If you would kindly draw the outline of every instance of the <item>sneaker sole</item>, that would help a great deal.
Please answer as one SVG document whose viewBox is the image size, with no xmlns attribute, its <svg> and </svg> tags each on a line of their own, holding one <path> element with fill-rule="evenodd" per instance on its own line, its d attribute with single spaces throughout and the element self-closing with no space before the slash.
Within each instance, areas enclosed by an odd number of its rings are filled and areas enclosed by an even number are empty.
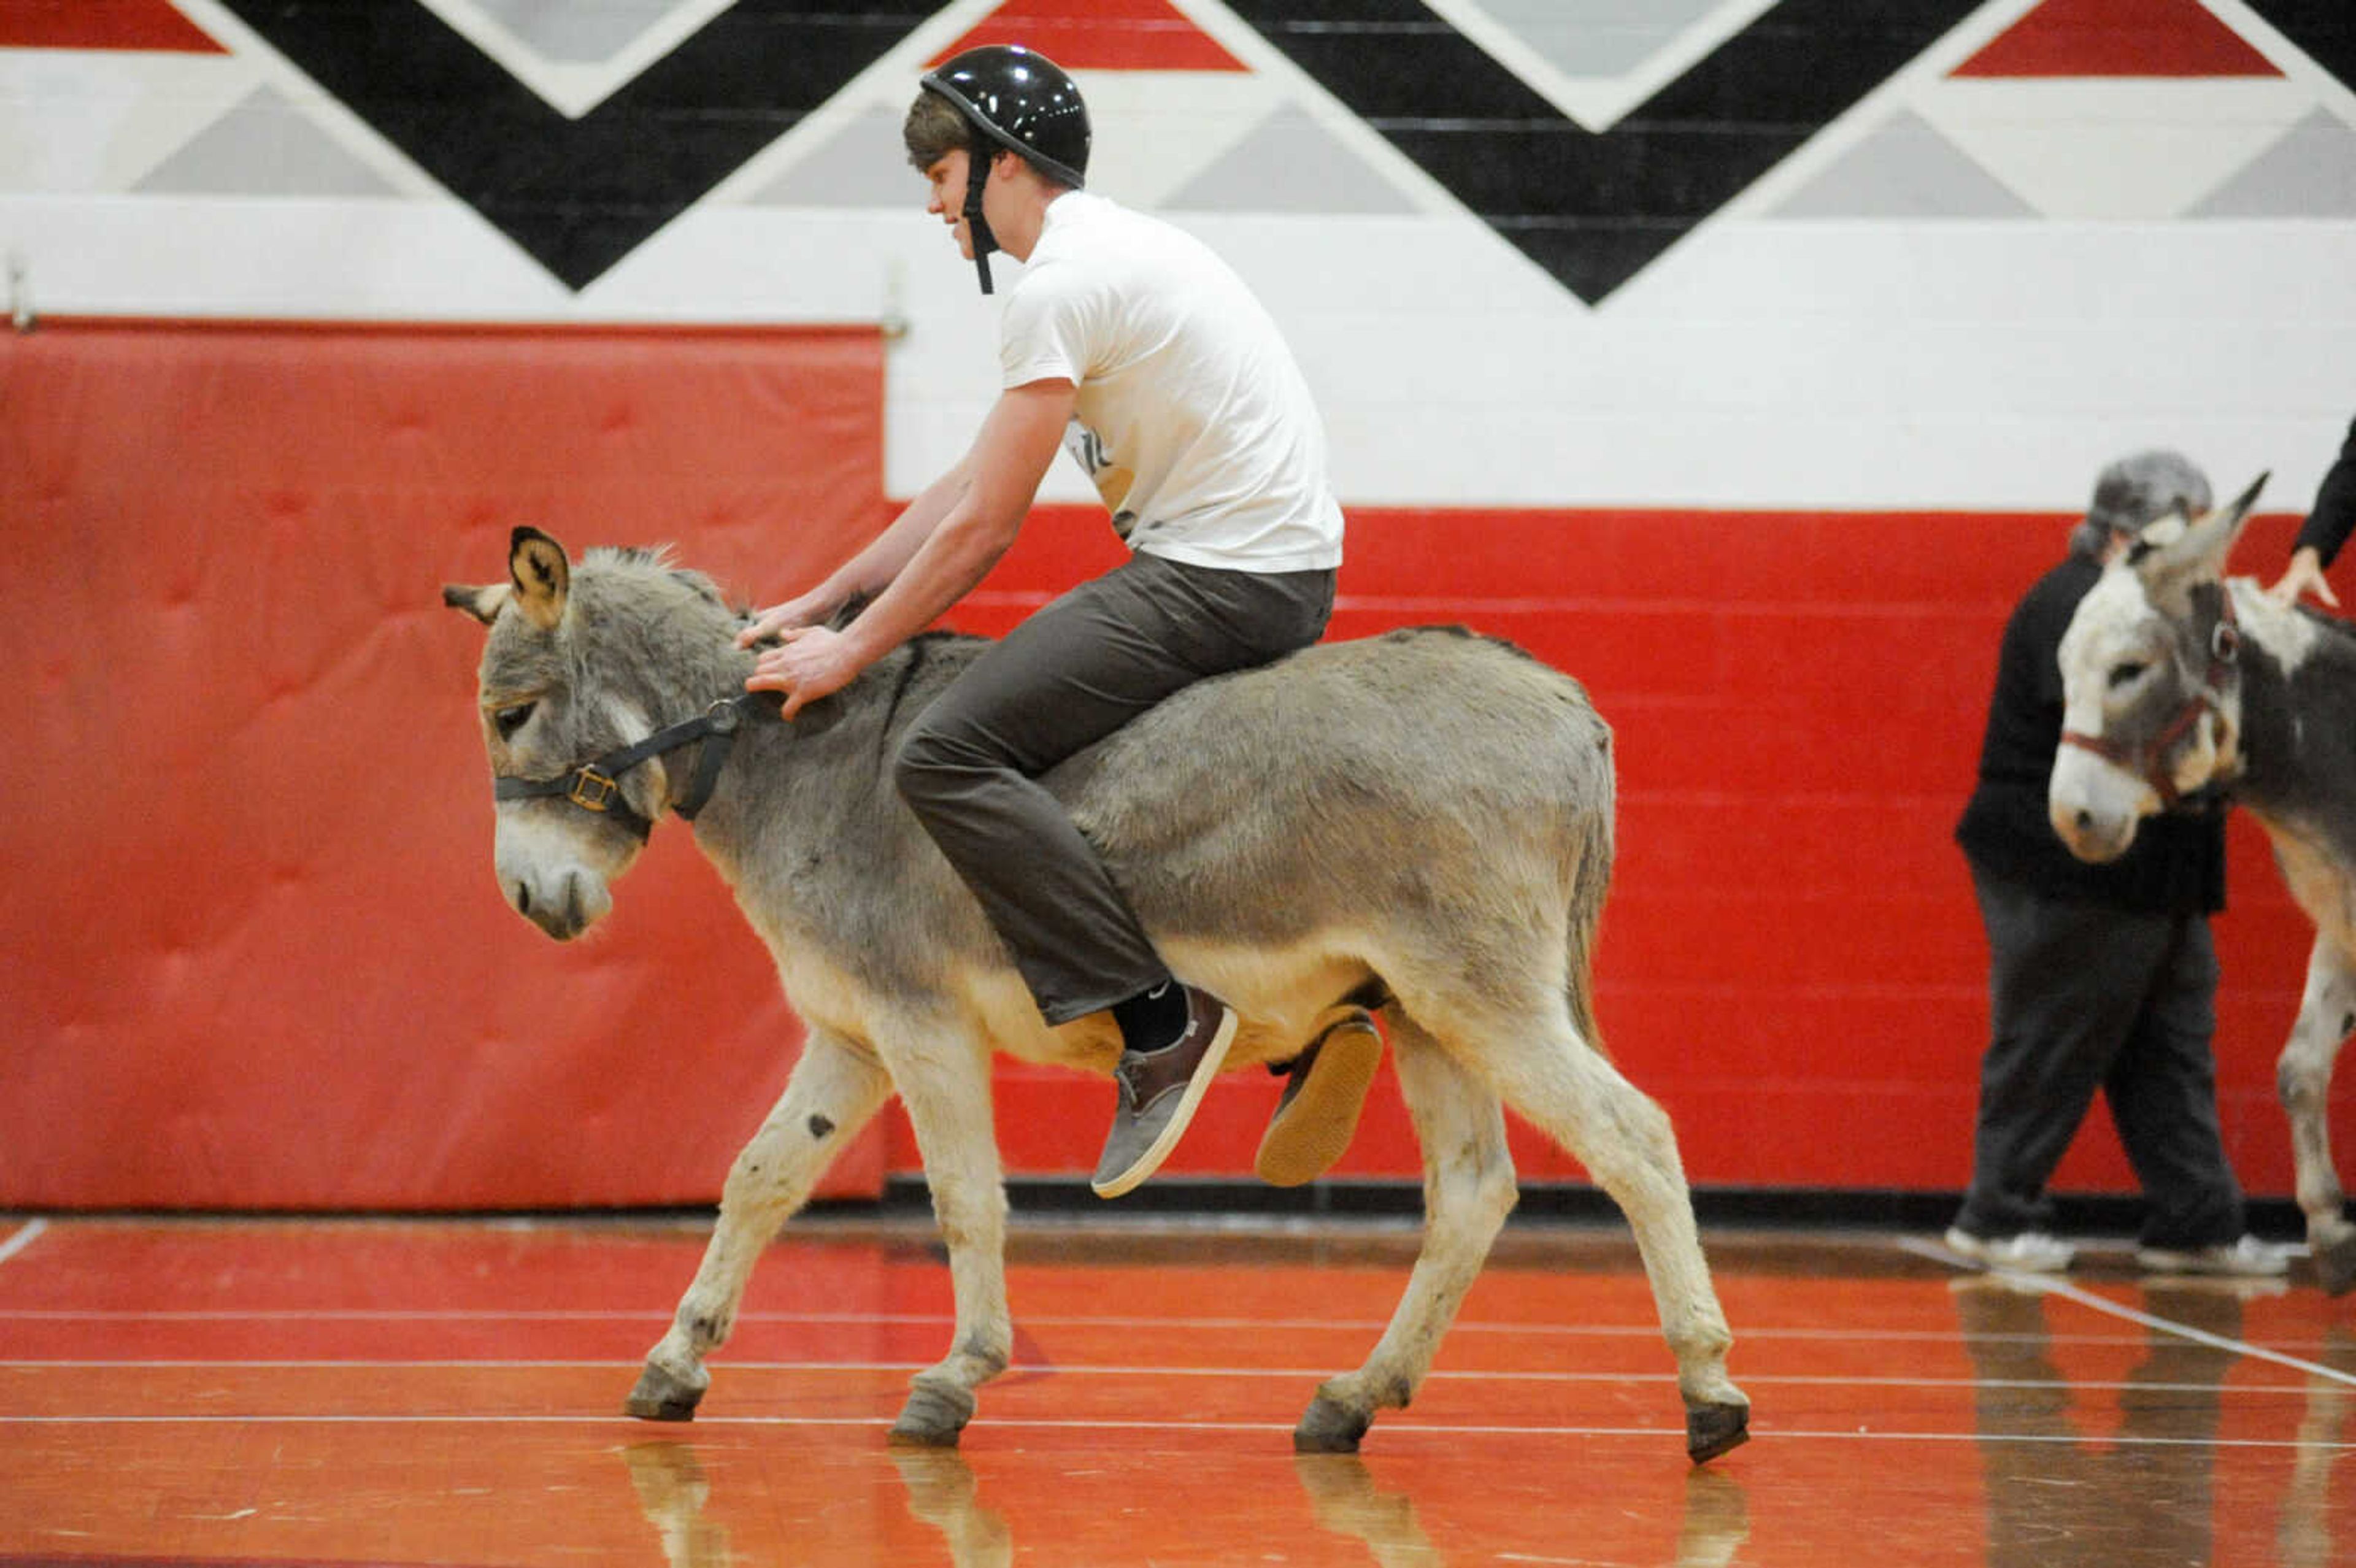
<svg viewBox="0 0 2356 1568">
<path fill-rule="evenodd" d="M 2276 1267 L 2255 1267 L 2223 1265 L 2198 1258 L 2171 1253 L 2139 1251 L 2134 1255 L 2137 1267 L 2146 1273 L 2168 1276 L 2232 1280 L 2283 1279 L 2288 1273 L 2287 1259 Z"/>
<path fill-rule="evenodd" d="M 1948 1250 L 1987 1269 L 2010 1273 L 2047 1275 L 2067 1273 L 2075 1259 L 2075 1248 L 2064 1244 L 2059 1257 L 2050 1255 L 2032 1261 L 1998 1258 L 1989 1244 L 1952 1228 L 1941 1238 Z"/>
<path fill-rule="evenodd" d="M 1157 1138 L 1130 1168 L 1108 1180 L 1091 1179 L 1091 1189 L 1098 1198 L 1110 1199 L 1125 1195 L 1153 1175 L 1183 1137 L 1209 1084 L 1219 1072 L 1237 1029 L 1237 1017 L 1232 1008 L 1226 1009 L 1219 1029 L 1183 1091 L 1178 1108 Z"/>
<path fill-rule="evenodd" d="M 1369 1023 L 1353 1020 L 1336 1026 L 1322 1038 L 1316 1058 L 1294 1098 L 1270 1123 L 1258 1147 L 1254 1168 L 1260 1179 L 1276 1187 L 1299 1186 L 1320 1177 L 1343 1156 L 1354 1136 L 1364 1104 L 1378 1067 L 1383 1048 L 1381 1037 Z"/>
</svg>

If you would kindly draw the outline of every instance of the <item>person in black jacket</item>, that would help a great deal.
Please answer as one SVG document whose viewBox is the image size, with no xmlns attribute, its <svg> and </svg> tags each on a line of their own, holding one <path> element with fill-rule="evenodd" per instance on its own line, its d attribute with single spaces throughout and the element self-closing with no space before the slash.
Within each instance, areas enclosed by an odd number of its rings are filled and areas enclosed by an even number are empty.
<svg viewBox="0 0 2356 1568">
<path fill-rule="evenodd" d="M 2223 803 L 2196 800 L 2144 824 L 2127 855 L 2100 867 L 2077 861 L 2050 827 L 2046 795 L 2063 720 L 2058 648 L 2078 603 L 2135 532 L 2172 510 L 2206 511 L 2212 498 L 2205 475 L 2179 454 L 2151 451 L 2105 467 L 2063 560 L 2027 592 L 2006 625 L 1975 789 L 1955 833 L 1968 862 L 1990 948 L 1991 1035 L 1982 1065 L 1971 1184 L 1945 1241 L 1952 1249 L 1994 1266 L 2051 1272 L 2068 1267 L 2074 1249 L 2056 1237 L 2047 1182 L 2102 1092 L 2147 1203 L 2136 1258 L 2151 1270 L 2244 1275 L 2284 1274 L 2284 1254 L 2245 1234 L 2243 1194 L 2226 1159 L 2220 1129 L 2211 1046 L 2218 968 L 2207 918 L 2224 906 Z"/>
<path fill-rule="evenodd" d="M 2323 575 L 2356 526 L 2356 421 L 2352 421 L 2340 454 L 2322 480 L 2313 507 L 2295 541 L 2288 569 L 2267 592 L 2277 602 L 2288 605 L 2310 591 L 2326 603 L 2337 607 L 2340 602 Z"/>
</svg>

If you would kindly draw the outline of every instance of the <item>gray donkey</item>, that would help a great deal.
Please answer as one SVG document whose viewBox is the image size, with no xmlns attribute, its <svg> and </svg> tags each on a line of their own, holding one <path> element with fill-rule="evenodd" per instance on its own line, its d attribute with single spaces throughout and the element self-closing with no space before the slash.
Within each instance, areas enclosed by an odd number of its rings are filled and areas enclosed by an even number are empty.
<svg viewBox="0 0 2356 1568">
<path fill-rule="evenodd" d="M 2356 634 L 2342 624 L 2273 603 L 2250 579 L 2223 579 L 2222 567 L 2265 482 L 2263 477 L 2232 503 L 2194 520 L 2172 515 L 2155 522 L 2081 601 L 2061 648 L 2066 723 L 2049 790 L 2053 828 L 2080 859 L 2104 862 L 2126 852 L 2141 817 L 2209 785 L 2223 785 L 2265 827 L 2293 897 L 2317 927 L 2300 1009 L 2277 1064 L 2277 1088 L 2292 1129 L 2297 1193 L 2321 1284 L 2335 1296 L 2356 1285 L 2356 1242 L 2330 1153 L 2327 1110 L 2330 1077 L 2342 1040 L 2356 1026 Z"/>
<path fill-rule="evenodd" d="M 1610 734 L 1576 683 L 1505 645 L 1446 628 L 1330 645 L 1184 690 L 1049 776 L 1178 974 L 1230 999 L 1242 1019 L 1229 1070 L 1294 1059 L 1353 1005 L 1379 1006 L 1425 1159 L 1427 1230 L 1401 1305 L 1364 1367 L 1323 1383 L 1294 1434 L 1301 1451 L 1354 1450 L 1379 1408 L 1408 1404 L 1515 1198 L 1502 1106 L 1510 1103 L 1580 1159 L 1631 1221 L 1676 1366 L 1693 1460 L 1722 1455 L 1747 1436 L 1749 1402 L 1724 1371 L 1730 1338 L 1706 1265 L 1669 1119 L 1604 1059 L 1590 1011 L 1589 962 L 1613 851 Z M 741 621 L 706 579 L 642 551 L 595 550 L 576 565 L 544 534 L 516 530 L 507 583 L 445 589 L 444 600 L 489 625 L 478 690 L 497 794 L 496 871 L 513 907 L 561 940 L 594 924 L 660 814 L 680 810 L 769 949 L 809 1038 L 780 1101 L 730 1169 L 709 1250 L 626 1406 L 642 1418 L 689 1419 L 710 1381 L 703 1359 L 724 1341 L 756 1257 L 834 1156 L 896 1090 L 917 1137 L 951 1269 L 957 1325 L 948 1356 L 916 1376 L 894 1439 L 951 1445 L 1012 1349 L 1001 1252 L 1007 1209 L 992 1125 L 991 1052 L 1110 1073 L 1119 1037 L 1102 1017 L 1047 1028 L 972 899 L 894 794 L 890 763 L 905 724 L 984 645 L 934 634 L 911 642 L 787 724 L 742 689 L 754 656 L 733 646 Z"/>
</svg>

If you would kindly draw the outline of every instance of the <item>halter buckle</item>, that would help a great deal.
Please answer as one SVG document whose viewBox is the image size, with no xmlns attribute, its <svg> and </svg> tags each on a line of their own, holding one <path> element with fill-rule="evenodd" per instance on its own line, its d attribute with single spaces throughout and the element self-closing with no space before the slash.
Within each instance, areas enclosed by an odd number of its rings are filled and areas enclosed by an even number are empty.
<svg viewBox="0 0 2356 1568">
<path fill-rule="evenodd" d="M 586 810 L 602 813 L 607 811 L 619 788 L 616 778 L 598 772 L 592 765 L 584 764 L 574 774 L 566 797 L 573 804 Z"/>
</svg>

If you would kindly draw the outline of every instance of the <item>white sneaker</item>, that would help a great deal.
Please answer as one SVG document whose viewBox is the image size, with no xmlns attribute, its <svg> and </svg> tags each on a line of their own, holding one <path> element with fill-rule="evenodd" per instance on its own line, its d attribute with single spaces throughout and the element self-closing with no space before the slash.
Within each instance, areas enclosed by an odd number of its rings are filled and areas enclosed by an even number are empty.
<svg viewBox="0 0 2356 1568">
<path fill-rule="evenodd" d="M 1944 1234 L 1944 1243 L 1951 1250 L 1993 1268 L 2038 1273 L 2058 1273 L 2067 1270 L 2075 1255 L 2073 1246 L 2042 1232 L 2024 1232 L 2003 1238 L 1983 1238 L 1952 1226 Z"/>
<path fill-rule="evenodd" d="M 2153 1273 L 2202 1275 L 2241 1277 L 2273 1277 L 2287 1274 L 2289 1249 L 2244 1234 L 2234 1242 L 2190 1250 L 2137 1247 L 2135 1256 L 2137 1266 Z"/>
</svg>

